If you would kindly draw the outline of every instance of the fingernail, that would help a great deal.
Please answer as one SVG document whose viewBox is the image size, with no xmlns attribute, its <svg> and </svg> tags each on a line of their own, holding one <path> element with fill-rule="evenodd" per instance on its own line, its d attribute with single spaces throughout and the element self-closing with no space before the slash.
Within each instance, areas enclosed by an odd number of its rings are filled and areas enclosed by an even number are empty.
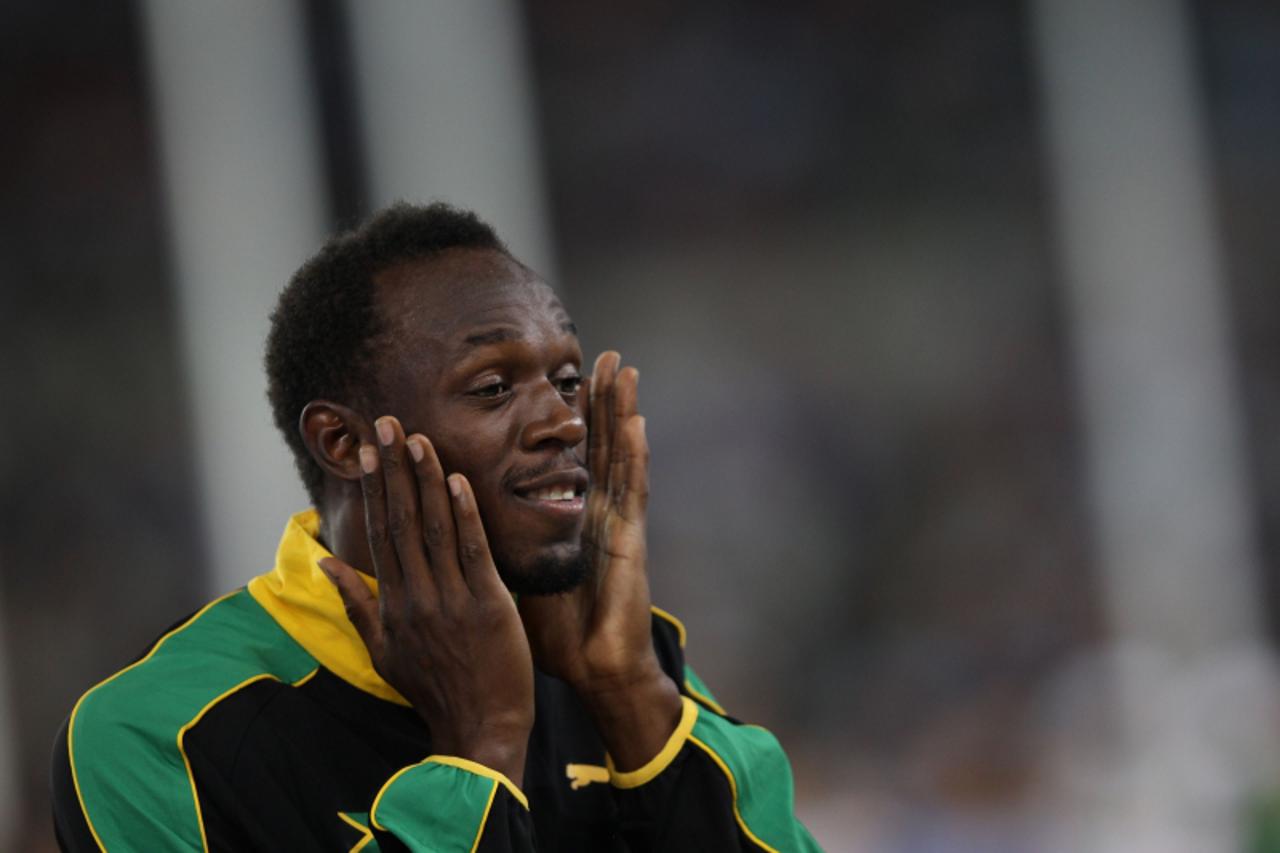
<svg viewBox="0 0 1280 853">
<path fill-rule="evenodd" d="M 412 440 L 408 442 L 410 454 L 415 462 L 421 462 L 424 456 L 424 451 L 420 440 Z"/>
<path fill-rule="evenodd" d="M 335 581 L 335 575 L 326 564 L 327 558 L 323 558 L 317 561 L 317 565 L 321 570 L 331 581 Z"/>
<path fill-rule="evenodd" d="M 460 475 L 449 475 L 448 482 L 448 487 L 451 494 L 455 499 L 460 499 L 462 494 L 461 479 Z"/>
<path fill-rule="evenodd" d="M 367 474 L 373 473 L 376 469 L 377 465 L 377 450 L 371 446 L 363 443 L 359 448 L 358 452 L 360 465 L 363 472 Z"/>
<path fill-rule="evenodd" d="M 386 446 L 392 443 L 394 435 L 391 424 L 387 418 L 380 418 L 375 423 L 376 430 L 380 443 Z"/>
</svg>

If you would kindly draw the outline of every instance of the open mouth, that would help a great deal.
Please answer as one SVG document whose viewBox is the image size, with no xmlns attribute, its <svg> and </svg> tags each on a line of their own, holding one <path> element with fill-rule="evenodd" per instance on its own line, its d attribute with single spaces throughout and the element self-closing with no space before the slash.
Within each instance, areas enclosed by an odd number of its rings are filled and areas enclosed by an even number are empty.
<svg viewBox="0 0 1280 853">
<path fill-rule="evenodd" d="M 542 510 L 574 514 L 581 512 L 585 505 L 585 496 L 588 485 L 588 478 L 584 469 L 575 468 L 544 475 L 514 487 L 514 494 L 524 502 L 530 503 Z"/>
<path fill-rule="evenodd" d="M 574 500 L 576 498 L 581 498 L 583 493 L 579 492 L 572 486 L 564 487 L 558 487 L 554 486 L 536 490 L 530 493 L 521 494 L 521 497 L 532 500 L 561 502 Z"/>
</svg>

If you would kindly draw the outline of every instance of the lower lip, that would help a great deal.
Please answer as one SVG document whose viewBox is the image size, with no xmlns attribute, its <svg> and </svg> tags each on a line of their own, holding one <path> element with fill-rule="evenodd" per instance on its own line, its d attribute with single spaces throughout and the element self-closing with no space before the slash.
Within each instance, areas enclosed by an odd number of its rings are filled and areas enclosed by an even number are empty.
<svg viewBox="0 0 1280 853">
<path fill-rule="evenodd" d="M 522 502 L 540 511 L 556 517 L 567 518 L 576 518 L 583 513 L 585 506 L 585 500 L 583 496 L 577 496 L 569 500 L 544 500 L 518 496 Z"/>
</svg>

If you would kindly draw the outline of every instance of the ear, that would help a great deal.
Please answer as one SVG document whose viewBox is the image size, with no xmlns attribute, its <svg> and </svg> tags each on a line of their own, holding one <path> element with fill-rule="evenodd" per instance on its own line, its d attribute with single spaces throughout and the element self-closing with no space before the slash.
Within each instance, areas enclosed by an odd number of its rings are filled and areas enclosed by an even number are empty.
<svg viewBox="0 0 1280 853">
<path fill-rule="evenodd" d="M 320 467 L 328 474 L 343 480 L 357 480 L 361 477 L 357 449 L 361 443 L 374 443 L 373 427 L 359 414 L 351 408 L 325 400 L 316 400 L 307 404 L 300 415 L 299 431 L 310 454 Z"/>
</svg>

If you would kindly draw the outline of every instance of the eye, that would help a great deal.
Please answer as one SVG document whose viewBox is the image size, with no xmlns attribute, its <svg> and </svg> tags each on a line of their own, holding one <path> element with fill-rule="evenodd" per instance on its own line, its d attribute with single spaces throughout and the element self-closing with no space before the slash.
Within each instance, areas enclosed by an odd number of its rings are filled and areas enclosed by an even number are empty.
<svg viewBox="0 0 1280 853">
<path fill-rule="evenodd" d="M 576 375 L 561 377 L 553 380 L 561 394 L 568 396 L 573 396 L 577 394 L 583 382 L 583 377 Z"/>
<path fill-rule="evenodd" d="M 492 381 L 471 390 L 469 394 L 476 397 L 485 398 L 496 398 L 505 394 L 511 389 L 507 383 L 499 381 Z"/>
</svg>

